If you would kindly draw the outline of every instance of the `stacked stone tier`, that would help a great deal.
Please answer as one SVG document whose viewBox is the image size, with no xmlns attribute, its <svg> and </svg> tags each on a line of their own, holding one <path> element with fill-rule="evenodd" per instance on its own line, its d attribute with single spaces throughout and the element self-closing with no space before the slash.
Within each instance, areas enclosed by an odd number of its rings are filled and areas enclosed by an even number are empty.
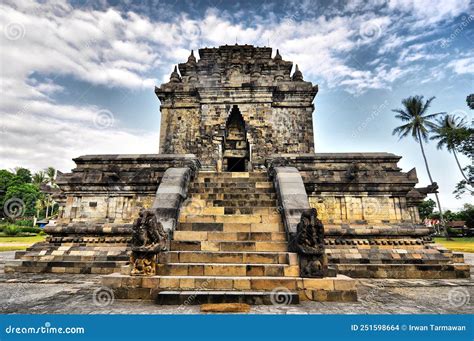
<svg viewBox="0 0 474 341">
<path fill-rule="evenodd" d="M 128 251 L 129 247 L 129 237 L 112 238 L 115 240 L 106 239 L 102 237 L 89 237 L 83 239 L 76 237 L 53 238 L 59 242 L 48 241 L 41 243 L 37 243 L 30 247 L 26 251 L 16 252 L 14 260 L 7 261 L 5 265 L 5 272 L 62 273 L 89 274 L 107 274 L 120 271 L 129 261 Z"/>
</svg>

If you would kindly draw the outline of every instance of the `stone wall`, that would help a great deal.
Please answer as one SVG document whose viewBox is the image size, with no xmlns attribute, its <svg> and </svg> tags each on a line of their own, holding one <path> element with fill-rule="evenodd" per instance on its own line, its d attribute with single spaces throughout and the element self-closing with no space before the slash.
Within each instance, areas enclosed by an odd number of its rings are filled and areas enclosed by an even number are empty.
<svg viewBox="0 0 474 341">
<path fill-rule="evenodd" d="M 318 153 L 314 154 L 300 154 L 294 155 L 286 154 L 275 156 L 269 159 L 295 167 L 301 172 L 311 207 L 317 208 L 321 220 L 326 224 L 375 224 L 420 223 L 418 212 L 414 202 L 407 199 L 407 195 L 414 187 L 418 181 L 415 169 L 405 173 L 396 165 L 401 157 L 388 153 Z"/>
<path fill-rule="evenodd" d="M 58 223 L 101 221 L 119 223 L 131 223 L 137 216 L 140 208 L 150 208 L 153 200 L 153 195 L 117 195 L 113 196 L 109 194 L 87 194 L 83 196 L 68 196 L 63 210 Z"/>
<path fill-rule="evenodd" d="M 141 155 L 92 155 L 84 156 L 74 159 L 78 166 L 71 173 L 59 174 L 57 182 L 61 190 L 59 200 L 62 204 L 58 224 L 60 225 L 85 222 L 90 223 L 132 223 L 141 208 L 148 208 L 152 206 L 156 191 L 165 171 L 171 167 L 190 167 L 194 169 L 199 168 L 199 163 L 193 155 L 172 155 L 145 154 Z"/>
<path fill-rule="evenodd" d="M 407 208 L 406 199 L 402 197 L 380 196 L 370 196 L 366 194 L 364 195 L 350 196 L 336 195 L 311 195 L 309 198 L 311 207 L 317 208 L 320 215 L 321 220 L 326 223 L 360 223 L 375 224 L 405 222 L 410 221 L 414 223 L 419 223 L 419 221 L 412 220 L 410 213 L 414 208 Z"/>
</svg>

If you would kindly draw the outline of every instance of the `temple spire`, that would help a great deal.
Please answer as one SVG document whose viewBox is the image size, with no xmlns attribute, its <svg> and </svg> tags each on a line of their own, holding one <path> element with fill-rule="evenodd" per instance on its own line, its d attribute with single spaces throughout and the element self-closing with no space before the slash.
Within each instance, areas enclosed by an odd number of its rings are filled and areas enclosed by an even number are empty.
<svg viewBox="0 0 474 341">
<path fill-rule="evenodd" d="M 282 58 L 279 52 L 279 49 L 277 49 L 276 54 L 274 58 L 275 61 L 281 61 L 282 59 Z"/>
<path fill-rule="evenodd" d="M 181 78 L 179 74 L 178 75 L 177 66 L 175 66 L 174 71 L 171 73 L 170 78 L 170 82 L 181 82 Z"/>
<path fill-rule="evenodd" d="M 292 77 L 292 80 L 295 81 L 303 81 L 303 77 L 302 73 L 299 69 L 297 63 L 296 66 L 295 71 Z"/>
<path fill-rule="evenodd" d="M 191 53 L 189 57 L 188 56 L 188 61 L 186 62 L 194 64 L 196 63 L 196 59 L 194 55 L 193 50 L 191 50 Z"/>
</svg>

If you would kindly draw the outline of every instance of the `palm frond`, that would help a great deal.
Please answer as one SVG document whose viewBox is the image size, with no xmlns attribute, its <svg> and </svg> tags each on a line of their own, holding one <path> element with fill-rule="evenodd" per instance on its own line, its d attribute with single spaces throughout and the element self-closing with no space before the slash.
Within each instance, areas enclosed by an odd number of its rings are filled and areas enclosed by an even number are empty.
<svg viewBox="0 0 474 341">
<path fill-rule="evenodd" d="M 393 109 L 392 111 L 396 113 L 395 117 L 406 124 L 403 125 L 394 129 L 393 134 L 401 137 L 399 138 L 406 137 L 410 133 L 414 140 L 418 142 L 420 138 L 428 143 L 429 134 L 437 129 L 442 122 L 433 122 L 434 119 L 439 118 L 443 113 L 428 114 L 427 112 L 431 104 L 435 97 L 432 97 L 425 101 L 423 96 L 419 95 L 414 96 L 411 96 L 402 100 L 403 108 L 399 109 Z"/>
<path fill-rule="evenodd" d="M 424 97 L 421 97 L 421 101 L 420 102 L 421 106 L 419 114 L 422 115 L 427 111 L 431 104 L 431 103 L 435 98 L 434 96 L 430 98 L 423 104 L 422 98 Z"/>
<path fill-rule="evenodd" d="M 397 135 L 401 138 L 405 137 L 410 133 L 412 129 L 412 125 L 411 123 L 407 123 L 407 124 L 397 127 L 392 131 L 392 135 Z"/>
</svg>

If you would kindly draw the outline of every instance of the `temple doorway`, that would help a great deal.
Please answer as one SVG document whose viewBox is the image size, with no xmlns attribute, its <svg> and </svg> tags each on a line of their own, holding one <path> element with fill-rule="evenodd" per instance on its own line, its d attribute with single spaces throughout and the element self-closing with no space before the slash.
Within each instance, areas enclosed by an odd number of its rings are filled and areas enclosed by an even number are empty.
<svg viewBox="0 0 474 341">
<path fill-rule="evenodd" d="M 231 172 L 244 172 L 248 170 L 249 156 L 249 150 L 244 119 L 243 118 L 237 105 L 234 105 L 228 118 L 226 124 L 223 158 L 223 170 Z"/>
</svg>

